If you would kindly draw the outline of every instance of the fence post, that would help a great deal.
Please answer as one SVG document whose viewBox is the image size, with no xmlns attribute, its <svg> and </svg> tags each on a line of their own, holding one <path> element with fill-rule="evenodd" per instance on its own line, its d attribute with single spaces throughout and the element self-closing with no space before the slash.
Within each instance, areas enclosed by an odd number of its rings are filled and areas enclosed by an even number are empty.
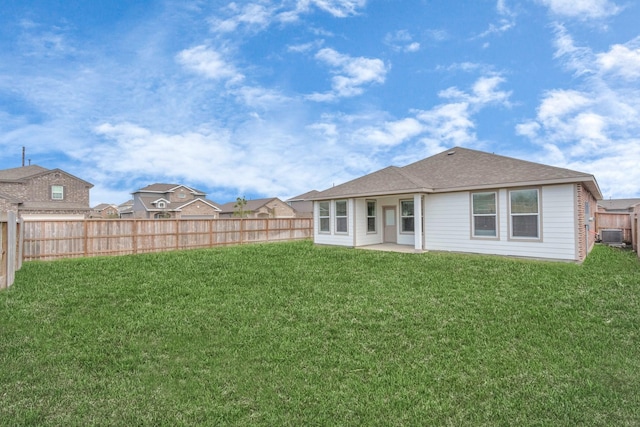
<svg viewBox="0 0 640 427">
<path fill-rule="evenodd" d="M 133 218 L 132 223 L 132 244 L 133 254 L 137 254 L 138 253 L 137 244 L 137 220 Z"/>
<path fill-rule="evenodd" d="M 83 238 L 84 252 L 83 250 L 84 257 L 88 257 L 88 225 L 87 220 L 85 217 L 83 220 L 83 226 L 84 240 Z"/>
<path fill-rule="evenodd" d="M 5 289 L 9 287 L 13 284 L 15 277 L 15 273 L 17 265 L 18 242 L 19 242 L 17 231 L 17 218 L 15 213 L 10 211 L 6 213 L 5 219 L 0 222 L 0 249 L 1 253 L 0 258 L 0 289 Z"/>
<path fill-rule="evenodd" d="M 0 218 L 0 290 L 4 289 L 8 287 L 8 267 L 7 244 L 7 223 Z"/>
</svg>

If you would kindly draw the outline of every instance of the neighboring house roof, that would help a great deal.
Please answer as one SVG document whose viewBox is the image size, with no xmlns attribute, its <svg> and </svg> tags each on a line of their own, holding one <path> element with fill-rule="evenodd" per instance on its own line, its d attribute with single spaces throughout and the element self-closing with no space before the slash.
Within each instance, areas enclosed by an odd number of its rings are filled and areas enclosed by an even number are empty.
<svg viewBox="0 0 640 427">
<path fill-rule="evenodd" d="M 632 198 L 628 199 L 614 199 L 602 200 L 598 202 L 598 205 L 602 207 L 606 210 L 611 210 L 620 211 L 629 210 L 640 204 L 640 198 Z"/>
<path fill-rule="evenodd" d="M 310 198 L 314 200 L 323 200 L 341 197 L 356 197 L 377 196 L 390 194 L 433 193 L 520 186 L 556 184 L 578 182 L 584 183 L 589 191 L 599 200 L 603 197 L 593 175 L 575 171 L 507 157 L 460 147 L 455 147 L 443 152 L 403 167 L 391 166 L 326 190 Z"/>
<path fill-rule="evenodd" d="M 255 199 L 250 200 L 246 200 L 246 204 L 242 210 L 249 212 L 254 212 L 258 210 L 262 207 L 266 205 L 270 202 L 274 200 L 279 200 L 276 196 L 271 198 Z M 235 206 L 237 203 L 237 201 L 226 203 L 220 206 L 221 213 L 225 214 L 232 213 L 236 210 Z"/>
<path fill-rule="evenodd" d="M 2 170 L 0 170 L 0 181 L 7 182 L 23 182 L 24 180 L 53 172 L 63 173 L 76 179 L 84 183 L 89 189 L 94 185 L 58 168 L 54 169 L 49 169 L 36 165 L 30 165 L 26 166 Z"/>
<path fill-rule="evenodd" d="M 320 192 L 316 190 L 311 190 L 311 191 L 304 193 L 294 197 L 292 197 L 286 200 L 288 202 L 300 201 L 304 201 L 308 200 Z"/>
<path fill-rule="evenodd" d="M 214 202 L 204 198 L 198 197 L 190 200 L 177 202 L 172 202 L 162 197 L 158 197 L 158 195 L 140 195 L 138 199 L 141 201 L 146 211 L 178 211 L 194 202 L 202 202 L 212 207 L 216 210 L 220 210 L 220 207 Z M 161 201 L 165 201 L 165 207 L 161 208 L 157 207 L 157 203 Z"/>
<path fill-rule="evenodd" d="M 116 208 L 116 206 L 112 204 L 102 203 L 101 203 L 92 208 L 93 210 L 97 211 L 101 211 L 108 208 Z"/>
<path fill-rule="evenodd" d="M 154 183 L 138 190 L 136 192 L 158 193 L 162 194 L 175 191 L 177 189 L 182 187 L 188 190 L 196 196 L 203 196 L 207 193 L 189 187 L 184 185 L 176 184 Z"/>
</svg>

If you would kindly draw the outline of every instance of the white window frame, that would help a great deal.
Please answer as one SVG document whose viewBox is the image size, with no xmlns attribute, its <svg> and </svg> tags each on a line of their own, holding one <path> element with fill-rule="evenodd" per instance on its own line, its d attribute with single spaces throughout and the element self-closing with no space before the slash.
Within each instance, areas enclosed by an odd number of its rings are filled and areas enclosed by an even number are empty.
<svg viewBox="0 0 640 427">
<path fill-rule="evenodd" d="M 331 233 L 330 207 L 330 201 L 319 201 L 318 204 L 318 216 L 319 220 L 318 225 L 319 229 L 319 233 Z M 326 215 L 323 215 L 323 210 L 323 205 L 326 205 Z M 323 229 L 323 224 L 326 224 L 326 229 Z"/>
<path fill-rule="evenodd" d="M 337 200 L 334 202 L 335 212 L 335 234 L 348 234 L 349 228 L 349 207 L 348 200 Z M 338 204 L 344 204 L 344 215 L 339 210 Z"/>
<path fill-rule="evenodd" d="M 521 188 L 523 189 L 511 190 L 508 192 L 509 214 L 509 238 L 515 240 L 540 241 L 542 240 L 541 204 L 541 192 L 539 188 Z M 514 212 L 513 205 L 513 196 L 517 193 L 521 193 L 524 192 L 536 192 L 536 207 L 535 211 L 533 210 L 525 212 Z M 536 220 L 536 236 L 526 235 L 516 235 L 514 231 L 516 219 L 519 217 L 526 217 L 528 216 L 532 217 L 535 216 Z"/>
<path fill-rule="evenodd" d="M 400 210 L 399 208 L 400 214 L 400 232 L 404 234 L 410 234 L 415 233 L 415 207 L 413 199 L 407 199 L 405 200 L 400 200 Z M 403 206 L 404 203 L 410 203 L 412 206 L 412 215 L 404 215 L 404 211 Z M 413 226 L 411 230 L 405 230 L 405 219 L 407 219 L 410 218 L 413 220 Z"/>
<path fill-rule="evenodd" d="M 375 200 L 366 200 L 367 233 L 372 234 L 377 233 L 377 204 Z M 371 214 L 370 209 L 370 204 L 372 204 L 373 214 Z M 369 226 L 372 224 L 373 225 L 373 229 Z"/>
<path fill-rule="evenodd" d="M 64 200 L 64 186 L 60 185 L 52 185 L 51 188 L 51 199 L 54 200 Z"/>
<path fill-rule="evenodd" d="M 499 238 L 498 215 L 499 210 L 498 207 L 498 193 L 495 191 L 488 191 L 484 192 L 477 192 L 471 193 L 471 222 L 472 236 L 473 238 L 488 239 L 495 239 Z M 492 194 L 494 198 L 494 207 L 493 212 L 476 213 L 476 203 L 475 196 L 484 195 L 488 195 Z M 476 218 L 494 218 L 494 234 L 481 234 L 476 228 Z"/>
</svg>

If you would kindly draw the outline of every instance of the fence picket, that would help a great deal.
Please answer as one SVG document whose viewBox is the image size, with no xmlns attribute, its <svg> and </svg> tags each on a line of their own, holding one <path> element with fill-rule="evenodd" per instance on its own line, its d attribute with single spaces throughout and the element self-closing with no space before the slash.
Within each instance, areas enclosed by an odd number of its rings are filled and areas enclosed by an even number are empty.
<svg viewBox="0 0 640 427">
<path fill-rule="evenodd" d="M 98 219 L 47 221 L 30 221 L 22 223 L 24 235 L 23 260 L 48 260 L 71 257 L 121 255 L 182 249 L 190 249 L 248 243 L 305 239 L 312 237 L 313 223 L 311 218 L 266 219 L 241 218 L 243 219 L 183 219 L 173 220 L 151 219 Z"/>
</svg>

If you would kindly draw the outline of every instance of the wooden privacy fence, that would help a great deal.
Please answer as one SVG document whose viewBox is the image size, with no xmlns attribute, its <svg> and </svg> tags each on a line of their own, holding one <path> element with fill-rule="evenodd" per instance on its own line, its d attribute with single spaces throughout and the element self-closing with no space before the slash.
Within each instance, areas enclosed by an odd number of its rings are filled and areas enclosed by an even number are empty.
<svg viewBox="0 0 640 427">
<path fill-rule="evenodd" d="M 602 230 L 611 229 L 622 230 L 623 242 L 632 243 L 632 221 L 633 213 L 626 212 L 624 213 L 614 213 L 596 212 L 596 232 L 602 237 Z"/>
<path fill-rule="evenodd" d="M 313 234 L 313 220 L 308 218 L 233 219 L 102 219 L 39 221 L 28 221 L 23 223 L 23 260 L 47 260 L 64 258 L 121 255 L 201 248 L 249 243 L 295 240 L 311 238 Z"/>
<path fill-rule="evenodd" d="M 21 225 L 17 220 L 15 212 L 0 213 L 0 289 L 4 289 L 9 287 L 13 284 L 15 277 L 15 272 L 20 269 L 22 261 L 21 250 L 20 229 Z"/>
</svg>

